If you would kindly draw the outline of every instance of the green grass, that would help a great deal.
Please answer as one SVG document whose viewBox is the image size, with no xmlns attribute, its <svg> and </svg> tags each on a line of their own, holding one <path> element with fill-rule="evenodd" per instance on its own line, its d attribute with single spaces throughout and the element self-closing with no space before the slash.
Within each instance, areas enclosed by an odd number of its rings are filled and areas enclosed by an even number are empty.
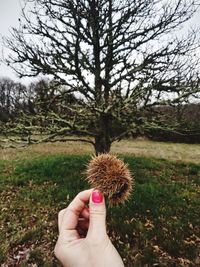
<svg viewBox="0 0 200 267">
<path fill-rule="evenodd" d="M 130 156 L 122 157 L 128 164 L 135 178 L 134 192 L 128 202 L 124 206 L 108 208 L 107 222 L 109 235 L 123 258 L 126 267 L 141 266 L 200 266 L 200 228 L 199 224 L 200 204 L 200 165 L 188 163 L 180 163 L 163 160 Z M 89 187 L 85 181 L 85 168 L 90 156 L 67 155 L 52 155 L 17 161 L 0 161 L 0 229 L 0 264 L 5 263 L 11 266 L 15 266 L 17 256 L 19 256 L 19 266 L 29 266 L 29 264 L 37 264 L 37 266 L 60 266 L 53 255 L 53 250 L 57 237 L 57 214 L 59 210 L 67 206 L 68 204 L 78 192 Z"/>
</svg>

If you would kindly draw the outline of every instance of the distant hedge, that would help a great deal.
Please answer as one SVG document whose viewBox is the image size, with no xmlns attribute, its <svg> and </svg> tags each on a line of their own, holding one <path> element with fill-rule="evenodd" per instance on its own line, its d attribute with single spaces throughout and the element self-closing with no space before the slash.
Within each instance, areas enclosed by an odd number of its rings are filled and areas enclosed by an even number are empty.
<svg viewBox="0 0 200 267">
<path fill-rule="evenodd" d="M 162 129 L 149 129 L 144 132 L 145 136 L 152 140 L 163 141 L 181 142 L 188 143 L 200 143 L 200 104 L 190 104 L 180 107 L 172 107 L 168 106 L 162 107 L 157 107 L 156 109 L 162 117 L 165 124 L 170 126 L 177 125 L 175 131 L 166 130 Z"/>
</svg>

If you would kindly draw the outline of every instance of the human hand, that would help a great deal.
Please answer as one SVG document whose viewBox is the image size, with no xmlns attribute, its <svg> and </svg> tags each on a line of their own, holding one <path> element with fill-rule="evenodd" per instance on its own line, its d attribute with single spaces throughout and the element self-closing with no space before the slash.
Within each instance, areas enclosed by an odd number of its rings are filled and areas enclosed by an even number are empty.
<svg viewBox="0 0 200 267">
<path fill-rule="evenodd" d="M 120 256 L 107 235 L 106 230 L 106 210 L 104 197 L 99 191 L 91 189 L 80 192 L 69 205 L 67 208 L 59 212 L 58 220 L 59 236 L 55 248 L 55 254 L 64 267 L 125 267 Z M 89 202 L 89 211 L 87 205 Z"/>
</svg>

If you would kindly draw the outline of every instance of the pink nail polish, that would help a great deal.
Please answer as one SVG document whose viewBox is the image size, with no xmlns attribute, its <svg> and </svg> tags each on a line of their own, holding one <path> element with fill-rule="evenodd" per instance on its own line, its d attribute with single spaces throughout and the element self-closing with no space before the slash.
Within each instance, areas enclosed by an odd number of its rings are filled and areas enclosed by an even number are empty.
<svg viewBox="0 0 200 267">
<path fill-rule="evenodd" d="M 97 191 L 93 191 L 92 194 L 92 202 L 95 203 L 102 203 L 103 201 L 103 196 L 101 192 Z"/>
</svg>

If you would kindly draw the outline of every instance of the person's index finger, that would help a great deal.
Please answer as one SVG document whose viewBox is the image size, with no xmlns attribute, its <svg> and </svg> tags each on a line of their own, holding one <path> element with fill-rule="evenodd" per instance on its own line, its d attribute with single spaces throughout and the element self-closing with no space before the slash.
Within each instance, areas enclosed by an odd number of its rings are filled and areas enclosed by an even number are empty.
<svg viewBox="0 0 200 267">
<path fill-rule="evenodd" d="M 94 189 L 91 189 L 80 192 L 77 196 L 76 196 L 66 209 L 65 214 L 64 212 L 61 224 L 61 231 L 64 230 L 74 230 L 76 227 L 78 223 L 78 219 L 80 214 L 84 208 L 87 203 L 89 202 L 90 196 L 93 190 Z"/>
</svg>

